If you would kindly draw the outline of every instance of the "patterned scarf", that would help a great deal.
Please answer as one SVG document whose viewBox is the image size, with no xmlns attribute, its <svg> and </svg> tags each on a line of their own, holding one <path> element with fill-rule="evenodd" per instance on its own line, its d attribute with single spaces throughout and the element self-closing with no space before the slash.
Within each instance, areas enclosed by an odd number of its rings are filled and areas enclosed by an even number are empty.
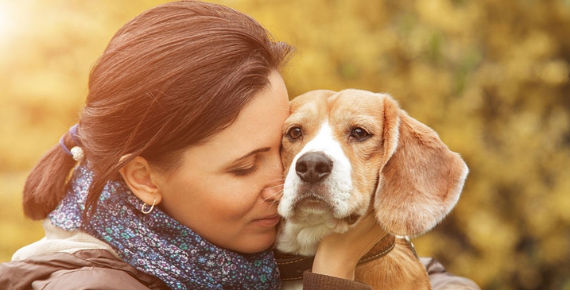
<svg viewBox="0 0 570 300">
<path fill-rule="evenodd" d="M 120 256 L 125 261 L 141 271 L 158 277 L 173 289 L 280 289 L 279 273 L 272 251 L 266 251 L 254 254 L 240 254 L 217 247 L 164 213 L 157 207 L 149 214 L 142 214 L 141 209 L 143 202 L 134 195 L 123 182 L 109 181 L 101 194 L 96 212 L 87 225 L 82 226 L 82 214 L 93 174 L 86 166 L 80 166 L 75 171 L 73 177 L 73 188 L 49 216 L 53 225 L 69 231 L 82 230 L 109 244 Z"/>
</svg>

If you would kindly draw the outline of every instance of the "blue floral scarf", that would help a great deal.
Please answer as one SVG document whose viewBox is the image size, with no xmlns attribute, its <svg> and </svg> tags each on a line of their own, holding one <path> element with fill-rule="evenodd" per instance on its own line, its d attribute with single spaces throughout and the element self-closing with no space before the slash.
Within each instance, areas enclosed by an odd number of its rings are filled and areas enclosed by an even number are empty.
<svg viewBox="0 0 570 300">
<path fill-rule="evenodd" d="M 143 202 L 134 195 L 123 182 L 109 181 L 101 194 L 96 212 L 87 225 L 82 226 L 82 214 L 93 174 L 86 166 L 79 166 L 74 172 L 72 189 L 49 216 L 53 225 L 69 231 L 82 230 L 107 243 L 119 254 L 122 259 L 139 270 L 157 277 L 163 281 L 172 289 L 276 289 L 280 288 L 279 272 L 272 251 L 265 251 L 260 253 L 244 255 L 217 247 L 164 213 L 156 206 L 151 213 L 146 215 L 141 212 Z"/>
</svg>

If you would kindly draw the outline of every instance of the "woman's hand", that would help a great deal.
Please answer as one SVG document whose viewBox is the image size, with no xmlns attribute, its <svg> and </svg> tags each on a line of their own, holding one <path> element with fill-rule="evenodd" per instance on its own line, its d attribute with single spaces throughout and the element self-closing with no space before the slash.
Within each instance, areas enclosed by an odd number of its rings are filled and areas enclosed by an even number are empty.
<svg viewBox="0 0 570 300">
<path fill-rule="evenodd" d="M 386 233 L 376 221 L 373 210 L 370 210 L 368 214 L 353 228 L 343 234 L 335 233 L 324 238 L 320 243 L 317 250 L 313 264 L 312 272 L 325 275 L 352 280 L 354 280 L 356 266 L 361 257 L 368 253 L 372 248 Z"/>
</svg>

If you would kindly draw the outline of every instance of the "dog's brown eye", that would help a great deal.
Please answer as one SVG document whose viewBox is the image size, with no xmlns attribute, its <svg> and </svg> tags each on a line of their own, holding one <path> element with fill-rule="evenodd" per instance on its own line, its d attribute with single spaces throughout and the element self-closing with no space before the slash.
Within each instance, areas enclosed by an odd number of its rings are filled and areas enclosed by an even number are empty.
<svg viewBox="0 0 570 300">
<path fill-rule="evenodd" d="M 350 136 L 359 141 L 362 141 L 368 138 L 370 135 L 367 131 L 359 127 L 358 127 L 351 129 L 351 133 Z"/>
<path fill-rule="evenodd" d="M 302 136 L 302 132 L 301 128 L 297 127 L 293 127 L 289 129 L 287 133 L 287 136 L 292 139 L 298 139 Z"/>
</svg>

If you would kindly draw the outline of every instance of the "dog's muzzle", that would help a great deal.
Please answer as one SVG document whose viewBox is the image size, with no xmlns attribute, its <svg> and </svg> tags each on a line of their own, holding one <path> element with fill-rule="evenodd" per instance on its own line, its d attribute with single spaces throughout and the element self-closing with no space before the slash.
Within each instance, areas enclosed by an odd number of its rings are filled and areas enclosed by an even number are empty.
<svg viewBox="0 0 570 300">
<path fill-rule="evenodd" d="M 309 152 L 304 154 L 298 159 L 296 163 L 295 168 L 296 173 L 302 181 L 306 183 L 311 184 L 317 183 L 323 181 L 331 173 L 333 166 L 333 161 L 329 158 L 322 152 Z"/>
<path fill-rule="evenodd" d="M 334 162 L 321 151 L 316 152 L 307 152 L 299 157 L 295 165 L 295 172 L 301 181 L 303 186 L 299 191 L 300 192 L 298 201 L 295 203 L 295 207 L 301 206 L 310 209 L 325 210 L 333 210 L 333 209 L 326 199 L 327 193 L 323 190 L 327 190 L 322 186 L 322 182 L 331 174 Z"/>
<path fill-rule="evenodd" d="M 349 200 L 351 196 L 352 187 L 350 173 L 351 169 L 347 159 L 345 166 L 343 162 L 341 155 L 326 151 L 321 149 L 317 150 L 310 150 L 300 154 L 294 159 L 285 179 L 283 195 L 278 208 L 279 213 L 286 218 L 301 218 L 310 217 L 315 214 L 319 215 L 331 213 L 334 218 L 343 218 L 349 215 Z M 338 152 L 342 151 L 339 147 Z"/>
</svg>

